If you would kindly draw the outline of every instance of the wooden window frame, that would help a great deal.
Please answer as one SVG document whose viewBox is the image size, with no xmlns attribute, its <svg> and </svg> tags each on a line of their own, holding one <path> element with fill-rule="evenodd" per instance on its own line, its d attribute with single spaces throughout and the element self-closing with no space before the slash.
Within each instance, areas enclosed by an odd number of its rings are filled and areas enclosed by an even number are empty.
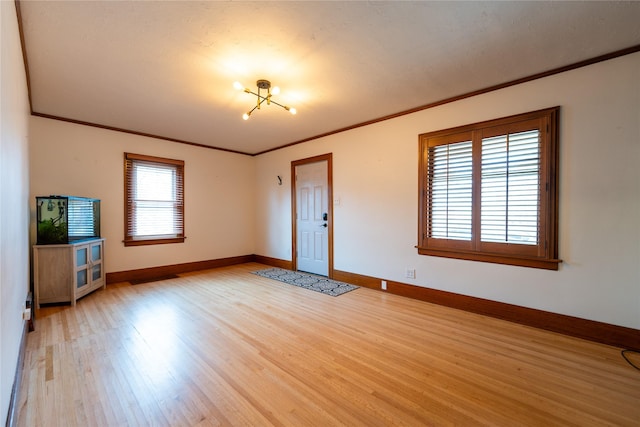
<svg viewBox="0 0 640 427">
<path fill-rule="evenodd" d="M 184 161 L 159 157 L 129 153 L 124 153 L 124 238 L 123 242 L 125 246 L 134 246 L 164 244 L 175 243 L 182 243 L 186 239 L 184 232 L 185 227 L 184 212 Z M 133 225 L 132 223 L 134 215 L 133 208 L 133 198 L 131 192 L 132 167 L 134 162 L 139 162 L 166 167 L 168 166 L 176 168 L 176 181 L 175 183 L 178 187 L 178 204 L 177 209 L 181 218 L 179 231 L 176 235 L 134 236 L 131 232 Z"/>
<path fill-rule="evenodd" d="M 561 261 L 558 257 L 558 221 L 559 107 L 546 109 L 419 135 L 419 217 L 418 254 L 434 256 L 554 270 L 558 270 L 558 266 Z M 481 147 L 483 135 L 487 138 L 487 131 L 497 135 L 501 131 L 509 133 L 513 129 L 534 128 L 538 128 L 540 135 L 540 164 L 538 185 L 539 191 L 538 237 L 536 245 L 482 242 L 480 238 L 481 196 Z M 429 186 L 429 148 L 442 144 L 449 144 L 462 141 L 465 136 L 470 137 L 473 143 L 472 166 L 472 225 L 471 240 L 456 240 L 444 238 L 432 238 L 429 234 L 431 196 Z"/>
</svg>

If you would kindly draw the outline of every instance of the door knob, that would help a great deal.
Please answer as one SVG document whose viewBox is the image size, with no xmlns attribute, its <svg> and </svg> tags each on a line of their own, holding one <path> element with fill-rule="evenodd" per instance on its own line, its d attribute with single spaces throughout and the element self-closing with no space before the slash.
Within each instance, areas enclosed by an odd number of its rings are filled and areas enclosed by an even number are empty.
<svg viewBox="0 0 640 427">
<path fill-rule="evenodd" d="M 327 223 L 325 223 L 321 225 L 321 227 L 325 227 L 326 228 L 328 226 Z"/>
</svg>

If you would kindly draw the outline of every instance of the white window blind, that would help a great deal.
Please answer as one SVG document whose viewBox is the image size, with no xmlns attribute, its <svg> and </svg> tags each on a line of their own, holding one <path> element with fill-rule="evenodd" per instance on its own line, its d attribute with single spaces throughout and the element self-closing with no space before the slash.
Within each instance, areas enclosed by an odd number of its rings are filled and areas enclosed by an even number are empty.
<svg viewBox="0 0 640 427">
<path fill-rule="evenodd" d="M 125 240 L 165 239 L 184 238 L 184 219 L 183 162 L 166 159 L 166 162 L 145 156 L 127 154 L 125 167 L 127 200 L 126 223 L 126 233 Z"/>
<path fill-rule="evenodd" d="M 540 139 L 538 129 L 482 139 L 481 212 L 481 241 L 530 245 L 537 245 L 539 238 L 539 224 L 540 202 L 539 186 L 540 164 Z"/>
<path fill-rule="evenodd" d="M 455 143 L 430 147 L 429 152 L 429 175 L 430 203 L 429 234 L 431 238 L 437 238 L 459 240 L 471 240 L 472 236 L 472 140 Z"/>
</svg>

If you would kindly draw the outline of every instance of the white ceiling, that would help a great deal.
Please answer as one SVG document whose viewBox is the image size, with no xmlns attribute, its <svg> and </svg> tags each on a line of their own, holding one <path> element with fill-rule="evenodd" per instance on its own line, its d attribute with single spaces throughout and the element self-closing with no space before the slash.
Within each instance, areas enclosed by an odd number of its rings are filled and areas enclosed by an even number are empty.
<svg viewBox="0 0 640 427">
<path fill-rule="evenodd" d="M 64 1 L 23 1 L 19 3 L 29 74 L 33 112 L 203 145 L 253 154 L 456 96 L 553 69 L 640 44 L 640 2 L 358 2 L 352 1 L 308 2 Z M 246 123 L 240 116 L 254 105 L 257 98 L 232 88 L 236 80 L 253 89 L 257 79 L 269 79 L 283 91 L 272 99 L 298 108 L 296 117 L 273 105 L 257 110 Z"/>
</svg>

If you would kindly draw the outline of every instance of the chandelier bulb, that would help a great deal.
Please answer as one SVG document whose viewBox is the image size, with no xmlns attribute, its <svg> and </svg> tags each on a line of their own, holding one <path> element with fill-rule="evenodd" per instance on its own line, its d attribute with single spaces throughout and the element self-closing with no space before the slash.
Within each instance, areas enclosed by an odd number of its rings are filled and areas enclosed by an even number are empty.
<svg viewBox="0 0 640 427">
<path fill-rule="evenodd" d="M 250 115 L 250 113 L 244 113 L 242 117 L 245 121 L 249 119 Z"/>
<path fill-rule="evenodd" d="M 244 88 L 244 87 L 240 82 L 236 81 L 233 83 L 233 87 L 237 90 L 243 90 Z"/>
<path fill-rule="evenodd" d="M 273 86 L 270 91 L 271 95 L 278 95 L 280 92 L 280 88 L 277 86 Z"/>
</svg>

